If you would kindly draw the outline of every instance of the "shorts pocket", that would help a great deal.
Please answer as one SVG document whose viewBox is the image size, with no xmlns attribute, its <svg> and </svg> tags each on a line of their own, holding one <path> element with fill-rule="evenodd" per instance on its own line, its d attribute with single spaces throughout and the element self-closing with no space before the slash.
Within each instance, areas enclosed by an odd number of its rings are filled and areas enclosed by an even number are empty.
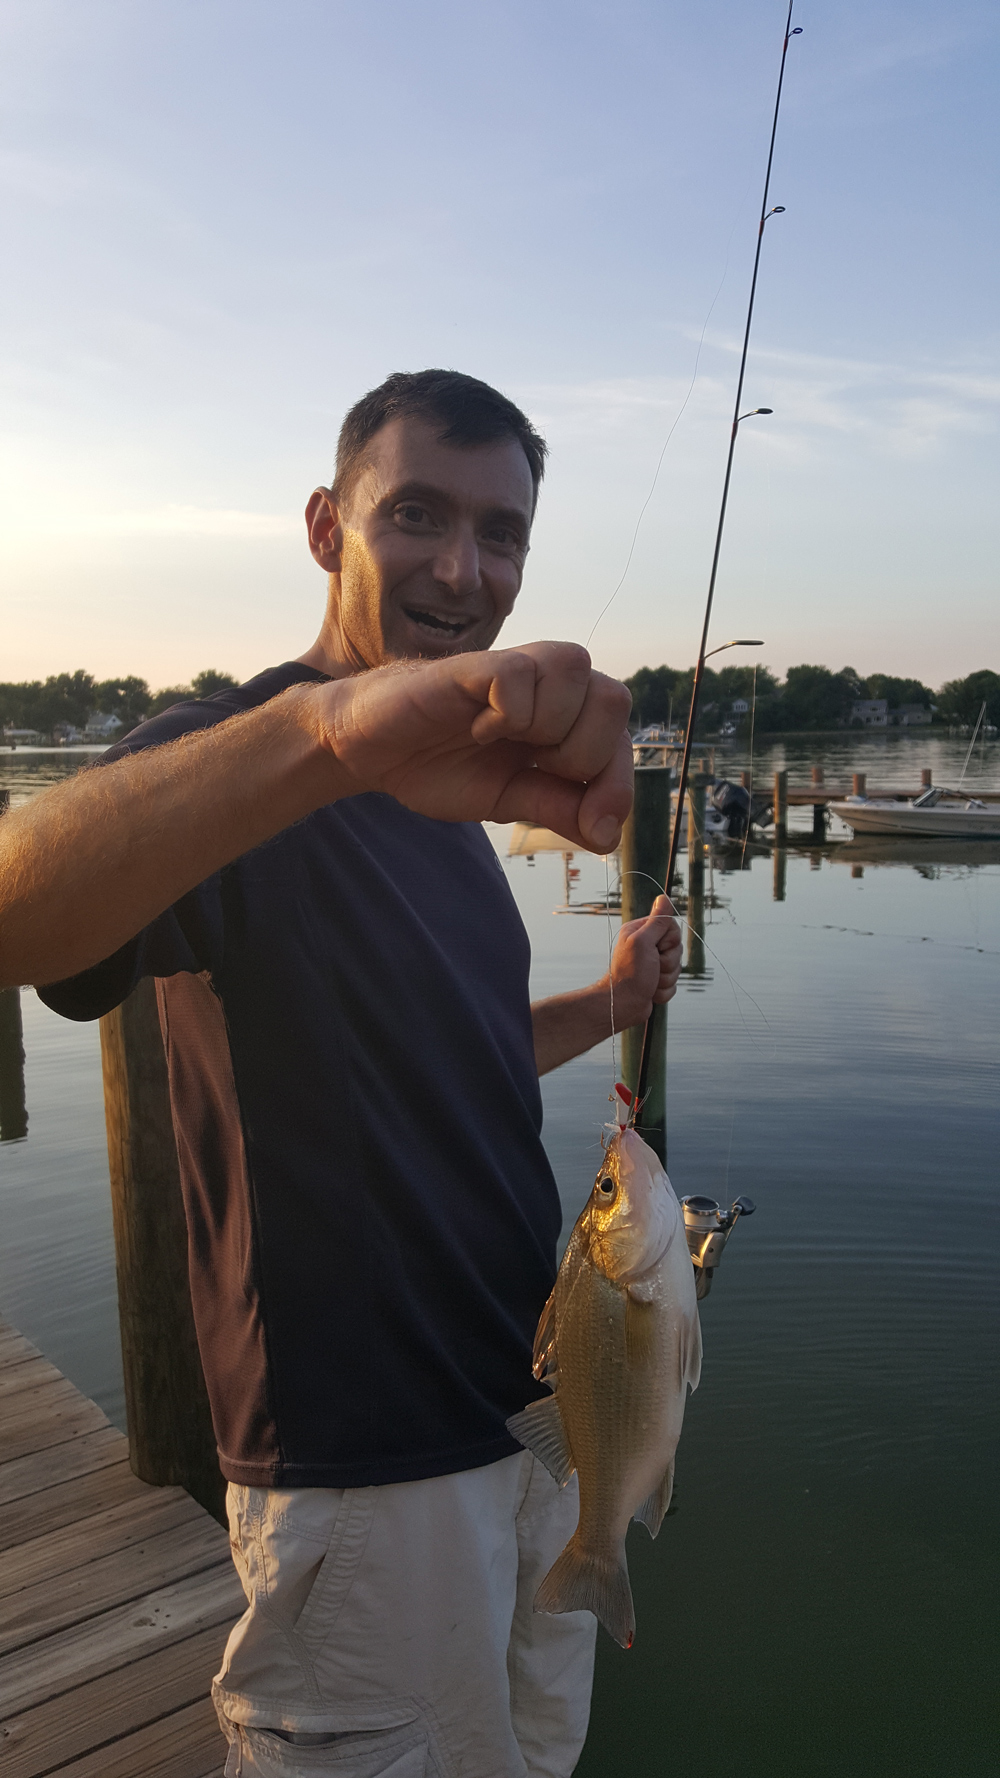
<svg viewBox="0 0 1000 1778">
<path fill-rule="evenodd" d="M 314 1652 L 325 1642 L 333 1628 L 350 1590 L 364 1555 L 374 1515 L 376 1488 L 345 1489 L 327 1549 L 304 1602 L 294 1622 L 294 1634 L 304 1647 Z"/>
<path fill-rule="evenodd" d="M 243 1771 L 250 1778 L 323 1778 L 426 1778 L 428 1767 L 428 1746 L 426 1732 L 420 1723 L 412 1723 L 401 1727 L 336 1734 L 325 1746 L 297 1746 L 269 1730 L 242 1726 L 237 1732 L 242 1739 Z"/>
</svg>

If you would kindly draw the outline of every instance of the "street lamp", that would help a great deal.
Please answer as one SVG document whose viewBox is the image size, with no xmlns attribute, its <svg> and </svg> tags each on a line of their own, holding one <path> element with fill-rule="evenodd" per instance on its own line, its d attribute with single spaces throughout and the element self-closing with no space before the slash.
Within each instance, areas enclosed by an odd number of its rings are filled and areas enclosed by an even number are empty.
<svg viewBox="0 0 1000 1778">
<path fill-rule="evenodd" d="M 737 426 L 745 419 L 759 415 L 764 416 L 768 416 L 773 414 L 773 410 L 766 407 L 760 407 L 755 410 L 751 410 L 744 414 L 737 417 L 733 425 Z"/>
<path fill-rule="evenodd" d="M 717 653 L 736 646 L 762 647 L 765 643 L 760 639 L 736 639 L 721 645 L 707 652 L 703 658 L 706 659 Z"/>
</svg>

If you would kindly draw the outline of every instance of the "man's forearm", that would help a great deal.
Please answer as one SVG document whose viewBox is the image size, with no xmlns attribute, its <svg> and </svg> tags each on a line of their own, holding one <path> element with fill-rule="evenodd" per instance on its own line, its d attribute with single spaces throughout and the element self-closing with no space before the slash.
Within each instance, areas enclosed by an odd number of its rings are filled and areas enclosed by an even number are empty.
<svg viewBox="0 0 1000 1778">
<path fill-rule="evenodd" d="M 611 1035 L 611 995 L 609 982 L 606 978 L 586 987 L 532 1003 L 531 1011 L 536 1064 L 539 1077 L 590 1049 Z M 615 1009 L 616 1030 L 624 1029 L 625 995 Z M 627 1023 L 639 1022 L 628 1017 Z"/>
<path fill-rule="evenodd" d="M 50 982 L 74 974 L 102 960 L 201 880 L 341 793 L 338 761 L 319 742 L 317 725 L 310 720 L 313 688 L 297 687 L 261 708 L 96 770 L 85 772 L 0 820 L 0 986 Z"/>
</svg>

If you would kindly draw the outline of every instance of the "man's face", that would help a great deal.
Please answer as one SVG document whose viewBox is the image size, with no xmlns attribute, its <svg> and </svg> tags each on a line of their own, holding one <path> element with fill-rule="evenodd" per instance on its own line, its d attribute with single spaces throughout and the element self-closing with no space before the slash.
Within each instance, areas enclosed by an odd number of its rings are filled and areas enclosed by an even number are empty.
<svg viewBox="0 0 1000 1778">
<path fill-rule="evenodd" d="M 307 507 L 312 554 L 329 573 L 345 663 L 356 669 L 407 658 L 431 658 L 489 648 L 512 609 L 521 584 L 531 525 L 533 486 L 527 456 L 515 438 L 469 447 L 442 444 L 432 426 L 414 418 L 388 422 L 369 443 L 367 464 L 339 512 L 326 490 L 319 490 Z"/>
</svg>

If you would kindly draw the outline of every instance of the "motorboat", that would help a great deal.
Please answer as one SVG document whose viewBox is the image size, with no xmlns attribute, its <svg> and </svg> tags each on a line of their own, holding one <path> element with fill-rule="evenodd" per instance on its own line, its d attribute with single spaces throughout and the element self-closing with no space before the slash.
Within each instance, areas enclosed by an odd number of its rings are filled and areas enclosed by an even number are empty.
<svg viewBox="0 0 1000 1778">
<path fill-rule="evenodd" d="M 929 838 L 967 838 L 1000 839 L 1000 803 L 989 804 L 976 797 L 965 798 L 959 793 L 932 786 L 913 800 L 870 799 L 860 796 L 853 796 L 828 804 L 829 810 L 852 828 L 856 834 L 871 834 Z"/>
</svg>

